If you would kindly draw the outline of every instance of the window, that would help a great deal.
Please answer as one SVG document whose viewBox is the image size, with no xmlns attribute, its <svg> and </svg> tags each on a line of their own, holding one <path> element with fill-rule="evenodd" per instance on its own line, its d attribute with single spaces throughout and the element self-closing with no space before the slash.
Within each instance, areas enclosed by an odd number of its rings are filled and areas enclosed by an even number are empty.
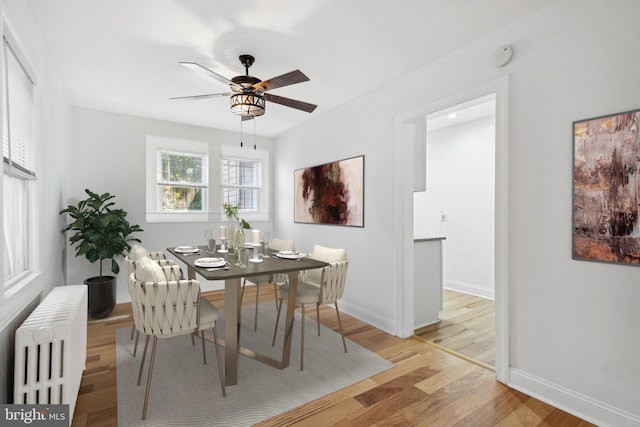
<svg viewBox="0 0 640 427">
<path fill-rule="evenodd" d="M 147 135 L 146 144 L 146 222 L 226 222 L 226 217 L 222 208 L 223 203 L 227 202 L 238 205 L 242 214 L 242 218 L 248 221 L 268 221 L 269 188 L 267 184 L 269 175 L 269 152 L 265 150 L 252 150 L 200 141 Z"/>
<path fill-rule="evenodd" d="M 239 211 L 250 212 L 257 212 L 258 208 L 258 199 L 260 187 L 260 161 L 254 160 L 227 158 L 221 157 L 221 177 L 222 199 L 223 203 L 228 203 L 239 206 Z"/>
<path fill-rule="evenodd" d="M 29 202 L 35 199 L 32 194 L 34 190 L 33 181 L 36 177 L 35 168 L 36 92 L 35 80 L 26 61 L 10 34 L 6 33 L 3 37 L 3 46 L 5 62 L 3 86 L 5 97 L 4 101 L 3 128 L 3 200 L 4 254 L 4 283 L 7 288 L 17 283 L 33 266 L 29 256 L 29 240 L 33 241 L 35 207 Z"/>
<path fill-rule="evenodd" d="M 225 203 L 237 204 L 242 218 L 249 222 L 256 221 L 267 221 L 269 217 L 269 152 L 265 150 L 249 150 L 233 146 L 222 145 L 219 165 L 220 171 L 220 206 Z M 221 218 L 226 219 L 223 213 Z"/>
<path fill-rule="evenodd" d="M 207 173 L 207 155 L 171 152 L 158 149 L 157 154 L 160 164 L 158 168 L 160 175 L 158 179 L 158 199 L 161 204 L 158 209 L 163 212 L 190 211 L 204 211 L 206 206 Z"/>
<path fill-rule="evenodd" d="M 147 222 L 204 222 L 208 220 L 209 193 L 209 161 L 208 144 L 204 142 L 179 139 L 148 135 L 146 143 L 146 216 Z"/>
</svg>

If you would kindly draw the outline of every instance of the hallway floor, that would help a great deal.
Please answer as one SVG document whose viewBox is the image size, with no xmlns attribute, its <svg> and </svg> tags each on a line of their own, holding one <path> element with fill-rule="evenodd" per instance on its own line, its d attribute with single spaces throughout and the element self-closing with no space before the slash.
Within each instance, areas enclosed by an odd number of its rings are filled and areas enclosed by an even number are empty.
<svg viewBox="0 0 640 427">
<path fill-rule="evenodd" d="M 453 353 L 476 362 L 491 369 L 495 369 L 495 305 L 493 300 L 487 299 L 450 290 L 444 288 L 444 309 L 439 313 L 440 323 L 429 330 L 422 332 L 418 336 L 426 341 Z"/>
</svg>

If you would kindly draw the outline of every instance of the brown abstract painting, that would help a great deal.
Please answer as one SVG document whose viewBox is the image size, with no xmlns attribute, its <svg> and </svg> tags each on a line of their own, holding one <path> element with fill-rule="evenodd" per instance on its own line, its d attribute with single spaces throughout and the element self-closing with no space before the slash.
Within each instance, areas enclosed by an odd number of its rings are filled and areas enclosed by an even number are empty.
<svg viewBox="0 0 640 427">
<path fill-rule="evenodd" d="M 577 259 L 630 264 L 640 264 L 640 246 L 639 193 L 640 141 L 638 135 L 640 123 L 640 110 L 573 122 L 574 139 L 573 258 Z"/>
<path fill-rule="evenodd" d="M 304 223 L 329 224 L 362 227 L 364 226 L 364 156 L 356 157 L 315 166 L 296 170 L 294 174 L 295 187 L 294 206 L 294 221 Z"/>
</svg>

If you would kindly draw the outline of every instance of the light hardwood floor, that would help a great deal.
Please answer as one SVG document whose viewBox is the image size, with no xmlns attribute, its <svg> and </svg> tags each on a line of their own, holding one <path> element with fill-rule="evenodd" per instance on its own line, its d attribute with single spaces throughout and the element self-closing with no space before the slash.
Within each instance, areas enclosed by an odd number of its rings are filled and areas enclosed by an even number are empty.
<svg viewBox="0 0 640 427">
<path fill-rule="evenodd" d="M 381 331 L 348 315 L 342 315 L 343 324 L 347 338 L 395 363 L 396 367 L 263 422 L 259 426 L 513 426 L 590 426 L 591 424 L 497 382 L 492 371 L 440 350 L 415 338 L 401 339 Z M 84 372 L 72 426 L 117 426 L 117 400 L 115 346 L 115 332 L 118 327 L 130 327 L 132 322 L 130 304 L 120 304 L 108 319 L 90 322 L 88 329 L 87 368 Z M 323 307 L 321 311 L 321 323 L 337 331 L 337 320 L 332 308 Z M 213 292 L 205 295 L 219 308 L 223 308 L 222 292 Z M 254 301 L 253 286 L 247 288 L 246 302 L 251 305 Z M 273 293 L 262 292 L 265 304 L 273 304 Z M 310 317 L 315 317 L 315 310 L 308 310 Z"/>
<path fill-rule="evenodd" d="M 482 298 L 446 289 L 443 296 L 443 310 L 439 313 L 440 323 L 433 327 L 427 327 L 425 332 L 419 333 L 418 337 L 446 350 L 475 361 L 490 369 L 495 369 L 495 305 L 493 300 Z"/>
</svg>

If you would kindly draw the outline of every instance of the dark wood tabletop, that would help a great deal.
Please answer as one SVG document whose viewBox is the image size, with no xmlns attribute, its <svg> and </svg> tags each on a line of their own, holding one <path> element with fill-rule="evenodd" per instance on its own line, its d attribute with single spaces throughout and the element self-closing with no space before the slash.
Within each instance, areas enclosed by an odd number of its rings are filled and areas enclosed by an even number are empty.
<svg viewBox="0 0 640 427">
<path fill-rule="evenodd" d="M 219 269 L 221 270 L 210 271 L 206 268 L 196 266 L 194 263 L 197 259 L 213 257 L 228 259 L 227 253 L 210 253 L 206 251 L 204 246 L 198 248 L 202 251 L 196 254 L 187 254 L 176 252 L 175 247 L 167 249 L 170 253 L 183 262 L 189 267 L 194 269 L 198 274 L 207 280 L 223 280 L 237 278 L 248 278 L 267 274 L 282 273 L 286 273 L 310 269 L 320 268 L 329 265 L 325 262 L 309 258 L 304 258 L 297 260 L 283 259 L 276 256 L 272 253 L 269 258 L 262 258 L 262 262 L 256 263 L 249 261 L 244 269 L 231 262 L 228 270 Z"/>
</svg>

